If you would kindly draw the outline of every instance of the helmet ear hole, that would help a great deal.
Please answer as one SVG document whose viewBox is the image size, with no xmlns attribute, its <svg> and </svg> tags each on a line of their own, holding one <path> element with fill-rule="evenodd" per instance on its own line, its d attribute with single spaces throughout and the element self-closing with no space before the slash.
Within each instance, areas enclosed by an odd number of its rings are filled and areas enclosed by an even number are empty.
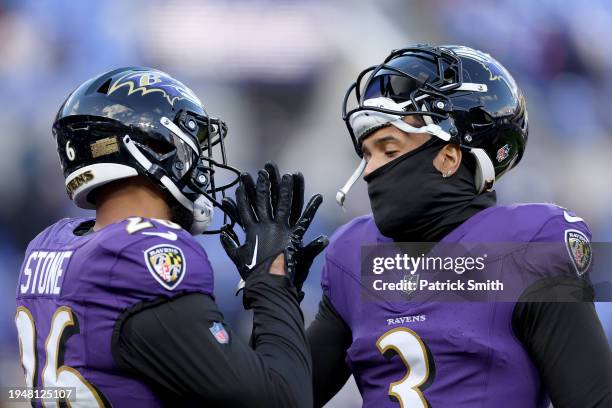
<svg viewBox="0 0 612 408">
<path fill-rule="evenodd" d="M 161 140 L 149 139 L 143 144 L 146 146 L 158 155 L 162 156 L 175 150 L 175 147 L 171 144 L 165 141 Z"/>
<path fill-rule="evenodd" d="M 485 127 L 491 126 L 495 123 L 491 116 L 487 112 L 481 108 L 474 108 L 469 110 L 468 117 L 470 122 L 474 130 L 480 130 Z"/>
</svg>

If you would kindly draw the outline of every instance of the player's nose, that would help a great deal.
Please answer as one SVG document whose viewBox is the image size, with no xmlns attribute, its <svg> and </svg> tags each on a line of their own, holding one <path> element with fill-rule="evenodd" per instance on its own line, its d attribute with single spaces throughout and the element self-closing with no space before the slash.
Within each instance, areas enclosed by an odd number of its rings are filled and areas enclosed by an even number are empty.
<svg viewBox="0 0 612 408">
<path fill-rule="evenodd" d="M 363 177 L 367 177 L 368 175 L 374 171 L 379 167 L 380 167 L 380 163 L 373 157 L 368 160 L 365 168 L 363 173 Z"/>
</svg>

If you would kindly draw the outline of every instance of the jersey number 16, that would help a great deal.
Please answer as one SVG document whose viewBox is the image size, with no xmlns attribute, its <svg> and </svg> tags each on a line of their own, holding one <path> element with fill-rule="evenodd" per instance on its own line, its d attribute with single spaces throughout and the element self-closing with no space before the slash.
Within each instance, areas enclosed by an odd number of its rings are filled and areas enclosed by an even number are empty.
<svg viewBox="0 0 612 408">
<path fill-rule="evenodd" d="M 60 351 L 65 345 L 61 344 L 67 337 L 62 338 L 67 328 L 76 328 L 75 321 L 72 311 L 69 307 L 61 306 L 56 310 L 51 319 L 50 329 L 45 344 L 46 363 L 42 372 L 42 382 L 41 387 L 51 387 L 72 388 L 76 389 L 75 399 L 69 403 L 71 407 L 104 407 L 104 403 L 97 390 L 74 368 L 62 365 L 58 368 Z M 34 382 L 36 378 L 37 363 L 36 354 L 36 327 L 32 315 L 28 309 L 22 306 L 17 309 L 15 321 L 17 327 L 22 364 L 25 372 L 26 387 L 34 387 Z M 43 400 L 43 405 L 53 407 L 57 405 L 56 401 Z"/>
</svg>

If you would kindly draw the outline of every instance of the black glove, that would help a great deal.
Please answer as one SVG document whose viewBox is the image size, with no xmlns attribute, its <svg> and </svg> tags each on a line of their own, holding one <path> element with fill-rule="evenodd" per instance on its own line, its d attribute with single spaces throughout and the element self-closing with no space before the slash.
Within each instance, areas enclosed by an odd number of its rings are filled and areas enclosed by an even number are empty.
<svg viewBox="0 0 612 408">
<path fill-rule="evenodd" d="M 227 233 L 221 234 L 221 242 L 228 255 L 236 265 L 242 278 L 246 281 L 256 270 L 264 269 L 267 274 L 271 264 L 278 254 L 283 253 L 285 257 L 286 275 L 291 281 L 295 283 L 296 271 L 296 253 L 301 244 L 303 236 L 310 224 L 322 200 L 321 194 L 313 196 L 302 215 L 293 223 L 289 222 L 292 211 L 293 193 L 293 175 L 284 175 L 279 183 L 277 177 L 272 181 L 266 171 L 259 171 L 256 187 L 249 174 L 241 175 L 240 185 L 236 192 L 237 203 L 233 203 L 229 200 L 224 200 L 224 206 L 229 211 L 234 211 L 246 232 L 246 242 L 241 246 Z M 272 198 L 272 191 L 275 191 L 275 199 Z"/>
<path fill-rule="evenodd" d="M 304 296 L 302 287 L 307 278 L 314 259 L 325 249 L 329 242 L 328 237 L 324 235 L 320 235 L 305 246 L 301 240 L 296 248 L 295 259 L 295 273 L 293 281 L 294 285 L 298 291 L 300 303 Z M 302 213 L 302 209 L 304 201 L 305 183 L 303 175 L 299 172 L 293 174 L 293 197 L 291 211 L 289 219 L 290 225 L 294 225 L 297 221 Z M 278 188 L 280 177 L 280 173 L 277 166 L 274 162 L 267 162 L 264 167 L 269 176 L 271 183 L 271 194 L 273 206 L 273 212 L 277 211 L 274 204 L 278 202 L 279 193 Z"/>
<path fill-rule="evenodd" d="M 329 243 L 328 237 L 324 235 L 320 235 L 308 244 L 306 246 L 300 245 L 297 249 L 295 255 L 295 274 L 293 283 L 298 292 L 298 298 L 301 303 L 304 297 L 304 293 L 302 289 L 303 285 L 307 278 L 314 259 L 324 250 Z"/>
</svg>

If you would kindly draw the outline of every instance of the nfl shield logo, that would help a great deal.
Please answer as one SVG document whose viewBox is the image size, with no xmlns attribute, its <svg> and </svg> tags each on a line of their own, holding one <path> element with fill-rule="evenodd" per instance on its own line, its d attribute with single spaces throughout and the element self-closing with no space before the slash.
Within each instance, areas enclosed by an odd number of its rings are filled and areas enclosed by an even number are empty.
<svg viewBox="0 0 612 408">
<path fill-rule="evenodd" d="M 221 323 L 217 322 L 214 322 L 212 326 L 209 329 L 217 341 L 221 344 L 227 344 L 229 341 L 229 335 Z"/>
<path fill-rule="evenodd" d="M 496 156 L 497 162 L 501 162 L 506 159 L 509 155 L 510 150 L 510 146 L 507 144 L 499 149 L 498 150 Z"/>
</svg>

